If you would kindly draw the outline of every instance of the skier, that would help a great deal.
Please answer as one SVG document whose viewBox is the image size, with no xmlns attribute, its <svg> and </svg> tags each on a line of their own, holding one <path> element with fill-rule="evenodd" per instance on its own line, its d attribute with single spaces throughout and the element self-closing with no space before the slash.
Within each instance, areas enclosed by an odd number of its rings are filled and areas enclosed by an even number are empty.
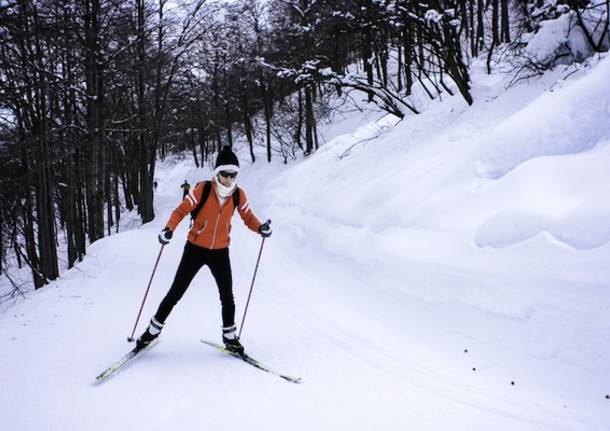
<svg viewBox="0 0 610 431">
<path fill-rule="evenodd" d="M 187 195 L 178 207 L 174 210 L 158 238 L 161 244 L 165 245 L 169 243 L 177 226 L 183 218 L 191 212 L 200 209 L 190 230 L 183 254 L 172 285 L 153 316 L 147 329 L 137 340 L 137 347 L 142 348 L 158 337 L 172 309 L 181 298 L 198 271 L 204 265 L 208 265 L 218 287 L 221 304 L 222 318 L 222 339 L 227 349 L 239 354 L 244 355 L 244 349 L 236 335 L 236 327 L 234 319 L 235 309 L 232 287 L 232 275 L 229 254 L 231 219 L 235 208 L 248 228 L 264 237 L 269 237 L 272 232 L 269 223 L 261 223 L 251 209 L 245 191 L 236 185 L 236 177 L 239 171 L 239 163 L 236 155 L 226 145 L 218 155 L 211 182 L 199 182 L 192 192 Z"/>
<path fill-rule="evenodd" d="M 180 186 L 182 188 L 183 192 L 183 200 L 189 194 L 190 188 L 191 187 L 187 180 L 185 179 L 184 183 Z"/>
</svg>

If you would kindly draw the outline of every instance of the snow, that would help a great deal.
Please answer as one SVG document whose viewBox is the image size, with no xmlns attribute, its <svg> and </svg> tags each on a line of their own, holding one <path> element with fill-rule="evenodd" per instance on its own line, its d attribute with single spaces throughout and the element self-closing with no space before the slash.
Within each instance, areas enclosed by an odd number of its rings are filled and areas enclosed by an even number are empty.
<svg viewBox="0 0 610 431">
<path fill-rule="evenodd" d="M 535 59 L 540 63 L 546 64 L 552 61 L 557 51 L 564 45 L 574 57 L 581 61 L 589 57 L 592 53 L 591 49 L 588 45 L 585 34 L 581 28 L 576 25 L 576 17 L 574 12 L 570 12 L 562 15 L 558 18 L 553 20 L 542 21 L 540 30 L 536 33 L 528 43 L 526 51 Z"/>
<path fill-rule="evenodd" d="M 534 157 L 587 151 L 596 145 L 610 139 L 610 63 L 610 58 L 606 58 L 590 73 L 587 79 L 582 79 L 568 85 L 543 94 L 525 108 L 505 120 L 489 135 L 484 137 L 490 141 L 490 145 L 484 147 L 480 159 L 479 172 L 484 176 L 496 178 L 505 174 L 519 164 Z"/>
<path fill-rule="evenodd" d="M 540 27 L 535 34 L 527 34 L 521 39 L 527 42 L 526 52 L 528 56 L 540 64 L 548 64 L 554 62 L 556 54 L 569 55 L 571 61 L 581 62 L 593 55 L 595 51 L 590 46 L 587 35 L 580 25 L 584 26 L 594 44 L 599 45 L 599 50 L 606 51 L 610 48 L 610 37 L 608 33 L 610 29 L 610 23 L 607 18 L 608 10 L 605 2 L 592 2 L 581 12 L 581 19 L 579 20 L 577 13 L 564 4 L 558 5 L 556 1 L 547 1 L 543 6 L 532 13 L 532 17 L 548 14 L 561 14 L 555 19 L 548 19 L 540 22 Z"/>
<path fill-rule="evenodd" d="M 122 430 L 145 429 L 311 430 L 350 429 L 601 431 L 610 428 L 610 318 L 610 202 L 608 77 L 608 56 L 575 71 L 560 69 L 503 91 L 504 76 L 485 76 L 483 64 L 472 68 L 475 103 L 471 108 L 457 96 L 429 105 L 422 114 L 401 120 L 369 111 L 348 112 L 324 128 L 328 142 L 309 158 L 290 164 L 250 164 L 246 148 L 239 153 L 242 168 L 239 179 L 260 219 L 272 218 L 273 236 L 266 241 L 242 338 L 248 353 L 275 369 L 304 379 L 296 386 L 227 357 L 198 342 L 201 338 L 219 342 L 221 321 L 216 288 L 208 269 L 202 270 L 168 320 L 159 345 L 103 385 L 93 385 L 94 377 L 131 347 L 124 339 L 129 336 L 159 249 L 156 237 L 181 196 L 180 184 L 186 179 L 192 184 L 210 177 L 210 167 L 196 169 L 190 159 L 173 159 L 157 167 L 156 220 L 93 243 L 84 261 L 50 285 L 0 311 L 1 375 L 0 415 L 3 430 Z M 231 250 L 238 325 L 241 319 L 261 241 L 235 217 Z M 141 332 L 170 285 L 181 256 L 188 225 L 184 220 L 163 253 L 137 332 Z"/>
</svg>

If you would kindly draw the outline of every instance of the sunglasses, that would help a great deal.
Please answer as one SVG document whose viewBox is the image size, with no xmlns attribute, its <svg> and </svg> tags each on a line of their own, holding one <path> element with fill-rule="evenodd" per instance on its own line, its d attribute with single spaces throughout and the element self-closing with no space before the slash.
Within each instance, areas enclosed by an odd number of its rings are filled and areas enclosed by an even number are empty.
<svg viewBox="0 0 610 431">
<path fill-rule="evenodd" d="M 237 172 L 234 172 L 220 171 L 219 174 L 220 175 L 226 178 L 232 178 L 232 179 L 236 177 L 237 176 Z"/>
</svg>

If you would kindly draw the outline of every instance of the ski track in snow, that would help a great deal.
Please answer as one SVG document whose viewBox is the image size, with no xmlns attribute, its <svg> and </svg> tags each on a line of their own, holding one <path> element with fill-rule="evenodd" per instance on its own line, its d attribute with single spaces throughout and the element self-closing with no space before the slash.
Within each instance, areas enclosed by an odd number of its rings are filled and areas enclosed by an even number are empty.
<svg viewBox="0 0 610 431">
<path fill-rule="evenodd" d="M 412 388 L 422 389 L 426 392 L 438 395 L 450 401 L 461 404 L 518 422 L 523 422 L 522 426 L 529 425 L 544 426 L 550 429 L 562 429 L 562 425 L 556 420 L 557 412 L 539 405 L 536 410 L 537 417 L 533 419 L 530 405 L 514 395 L 501 394 L 497 391 L 477 387 L 475 383 L 462 377 L 457 378 L 440 373 L 436 370 L 417 363 L 407 354 L 391 350 L 391 344 L 385 345 L 380 344 L 373 338 L 366 338 L 350 330 L 336 321 L 328 319 L 319 313 L 315 304 L 308 309 L 303 306 L 303 300 L 294 297 L 279 285 L 273 286 L 267 282 L 265 292 L 282 292 L 270 295 L 277 308 L 290 306 L 290 316 L 301 319 L 303 327 L 313 332 L 329 346 L 338 349 L 366 365 L 371 366 L 407 384 Z M 563 418 L 581 425 L 587 421 L 566 414 Z M 328 259 L 320 258 L 316 266 L 319 271 L 323 261 L 337 262 L 337 256 Z M 301 255 L 293 263 L 281 264 L 285 268 L 297 268 Z M 317 280 L 322 285 L 323 280 Z"/>
</svg>

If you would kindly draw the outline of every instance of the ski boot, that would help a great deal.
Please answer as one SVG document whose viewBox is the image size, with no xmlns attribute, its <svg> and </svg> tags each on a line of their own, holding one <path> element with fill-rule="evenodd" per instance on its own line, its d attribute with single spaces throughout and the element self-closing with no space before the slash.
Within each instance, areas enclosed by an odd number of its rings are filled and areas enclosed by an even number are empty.
<svg viewBox="0 0 610 431">
<path fill-rule="evenodd" d="M 141 350 L 149 345 L 154 340 L 159 336 L 164 325 L 160 323 L 153 317 L 151 320 L 149 325 L 145 332 L 137 339 L 136 346 L 136 350 Z"/>
<path fill-rule="evenodd" d="M 223 337 L 222 335 L 223 342 L 227 350 L 243 357 L 245 353 L 244 348 L 239 341 L 236 335 L 236 327 L 237 326 L 233 325 L 229 327 L 223 327 Z"/>
</svg>

